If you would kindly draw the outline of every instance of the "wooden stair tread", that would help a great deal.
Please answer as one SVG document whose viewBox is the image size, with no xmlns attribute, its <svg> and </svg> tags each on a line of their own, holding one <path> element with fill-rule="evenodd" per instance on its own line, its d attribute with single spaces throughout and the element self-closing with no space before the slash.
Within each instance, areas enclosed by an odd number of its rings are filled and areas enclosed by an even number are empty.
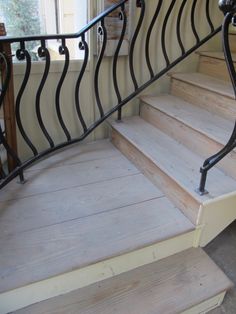
<svg viewBox="0 0 236 314">
<path fill-rule="evenodd" d="M 79 185 L 72 188 L 65 185 L 64 189 L 30 195 L 19 198 L 1 201 L 0 206 L 1 219 L 0 224 L 0 293 L 8 291 L 81 268 L 155 244 L 192 231 L 195 227 L 168 199 L 163 193 L 146 178 L 123 155 L 120 163 L 118 158 L 113 166 L 114 171 L 108 167 L 106 157 L 102 166 L 99 170 L 103 172 L 109 171 L 112 175 L 108 177 L 102 175 L 99 182 L 89 182 L 85 185 Z M 128 168 L 136 169 L 134 173 L 125 173 L 115 170 L 124 166 L 124 160 Z M 63 166 L 52 168 L 60 179 Z M 44 180 L 50 179 L 51 173 L 48 167 L 44 175 Z M 37 175 L 34 179 L 35 186 L 40 186 L 41 177 Z M 72 166 L 80 169 L 81 163 L 79 162 Z M 86 170 L 86 162 L 82 162 Z M 95 167 L 98 164 L 94 160 Z"/>
<path fill-rule="evenodd" d="M 1 250 L 0 263 L 1 267 L 0 274 L 1 279 L 0 284 L 0 293 L 14 289 L 77 269 L 123 254 L 163 241 L 184 233 L 194 230 L 194 227 L 184 215 L 177 209 L 164 197 L 163 198 L 152 200 L 103 213 L 50 226 L 24 232 L 10 236 L 0 237 L 0 244 Z"/>
<path fill-rule="evenodd" d="M 201 56 L 204 56 L 216 59 L 222 60 L 226 61 L 225 60 L 224 52 L 218 51 L 198 51 L 197 54 Z M 236 62 L 236 53 L 232 53 L 232 57 L 234 62 Z"/>
<path fill-rule="evenodd" d="M 112 127 L 118 132 L 150 159 L 165 173 L 181 186 L 201 204 L 203 201 L 211 199 L 236 190 L 236 181 L 216 168 L 210 170 L 208 176 L 208 184 L 210 187 L 210 193 L 204 196 L 201 196 L 197 193 L 195 191 L 199 184 L 200 176 L 199 170 L 204 160 L 181 144 L 168 136 L 139 117 L 131 117 L 123 120 L 123 123 L 112 122 Z"/>
<path fill-rule="evenodd" d="M 142 96 L 141 100 L 147 104 L 171 117 L 176 119 L 203 134 L 209 137 L 220 144 L 225 145 L 228 141 L 232 133 L 234 127 L 234 123 L 224 118 L 214 114 L 200 107 L 196 106 L 177 97 L 172 95 L 166 94 L 168 95 L 152 96 Z"/>
<path fill-rule="evenodd" d="M 92 314 L 112 314 L 110 313 L 122 314 L 126 313 L 133 314 L 152 314 L 161 313 L 170 314 L 179 313 L 191 308 L 207 300 L 232 287 L 232 283 L 223 273 L 219 268 L 206 254 L 202 249 L 190 249 L 152 264 L 147 265 L 81 289 L 46 301 L 35 304 L 21 310 L 14 312 L 14 314 L 65 314 L 69 313 Z"/>
<path fill-rule="evenodd" d="M 192 85 L 200 87 L 204 89 L 209 90 L 217 94 L 219 94 L 228 97 L 232 99 L 236 99 L 235 98 L 232 85 L 230 82 L 223 81 L 201 73 L 175 73 L 170 76 L 174 79 L 182 81 Z"/>
</svg>

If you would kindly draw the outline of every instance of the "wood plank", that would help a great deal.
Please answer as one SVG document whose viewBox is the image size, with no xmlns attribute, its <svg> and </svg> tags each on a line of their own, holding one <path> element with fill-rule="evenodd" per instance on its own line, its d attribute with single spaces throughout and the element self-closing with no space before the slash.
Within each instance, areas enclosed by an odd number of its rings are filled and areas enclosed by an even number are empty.
<svg viewBox="0 0 236 314">
<path fill-rule="evenodd" d="M 231 51 L 236 52 L 236 35 L 235 33 L 231 33 L 230 35 L 229 33 L 229 39 Z"/>
<path fill-rule="evenodd" d="M 210 76 L 199 73 L 195 72 L 197 73 L 176 73 L 171 75 L 171 77 L 177 79 L 181 81 L 186 82 L 186 81 L 195 86 L 195 85 L 204 89 L 214 92 L 218 95 L 219 94 L 230 98 L 234 98 L 234 94 L 232 85 L 229 83 L 222 80 L 216 79 L 218 78 L 213 78 Z"/>
<path fill-rule="evenodd" d="M 0 201 L 24 198 L 29 196 L 53 192 L 98 182 L 139 173 L 136 167 L 120 154 L 118 156 L 94 160 L 76 164 L 66 165 L 60 167 L 28 171 L 24 174 L 27 181 L 24 185 L 18 184 L 16 180 L 12 182 L 0 191 Z"/>
<path fill-rule="evenodd" d="M 166 94 L 168 95 L 152 96 L 144 96 L 140 99 L 145 103 L 156 109 L 165 113 L 170 116 L 175 118 L 200 132 L 204 134 L 223 145 L 228 142 L 230 136 L 234 127 L 234 123 L 228 120 L 210 112 L 204 109 L 187 102 L 180 98 L 172 95 Z"/>
<path fill-rule="evenodd" d="M 222 60 L 226 61 L 225 60 L 224 52 L 222 51 L 197 51 L 196 53 L 201 56 L 205 56 L 210 57 L 216 59 Z M 236 54 L 234 51 L 232 54 L 233 61 L 236 62 Z"/>
<path fill-rule="evenodd" d="M 155 97 L 145 96 L 141 97 L 142 102 L 140 114 L 143 119 L 183 144 L 196 153 L 206 158 L 221 150 L 227 143 L 232 133 L 234 126 L 234 122 L 227 120 L 209 112 L 197 106 L 191 104 L 177 97 L 170 95 L 160 95 L 162 96 Z M 233 151 L 217 165 L 230 176 L 233 176 L 236 180 L 236 171 L 235 167 L 236 157 L 236 153 Z"/>
<path fill-rule="evenodd" d="M 167 258 L 158 262 L 137 269 L 79 290 L 47 301 L 36 304 L 22 310 L 15 312 L 15 314 L 63 314 L 67 313 L 94 314 L 109 314 L 113 313 L 122 314 L 126 313 L 133 314 L 141 314 L 146 313 L 151 314 L 162 313 L 169 314 L 180 313 L 222 293 L 224 291 L 232 287 L 232 283 L 205 253 L 200 249 L 191 249 Z"/>
<path fill-rule="evenodd" d="M 198 52 L 199 56 L 200 56 L 199 63 L 198 71 L 201 73 L 217 78 L 224 80 L 230 81 L 230 78 L 228 70 L 223 52 Z M 234 53 L 233 52 L 232 57 L 236 66 L 236 54 Z"/>
<path fill-rule="evenodd" d="M 120 155 L 120 153 L 111 143 L 109 139 L 101 140 L 84 144 L 82 143 L 76 144 L 65 148 L 41 160 L 37 163 L 33 165 L 25 171 L 38 170 L 59 167 L 66 165 L 70 165 L 82 162 L 89 161 L 106 158 L 110 157 L 114 157 Z"/>
<path fill-rule="evenodd" d="M 172 74 L 171 93 L 173 95 L 181 98 L 186 101 L 204 108 L 209 111 L 232 121 L 235 121 L 236 112 L 235 101 L 232 86 L 231 84 L 221 80 L 218 80 L 200 73 L 189 73 L 185 74 Z"/>
<path fill-rule="evenodd" d="M 192 223 L 197 224 L 198 218 L 199 207 L 199 203 L 192 197 L 176 182 L 171 179 L 165 172 L 160 169 L 155 162 L 146 155 L 136 146 L 120 133 L 113 129 L 112 134 L 112 139 L 114 144 L 144 173 L 146 177 L 162 190 L 175 205 L 182 210 L 183 213 L 189 218 Z"/>
<path fill-rule="evenodd" d="M 27 231 L 71 220 L 90 216 L 91 215 L 128 206 L 163 196 L 163 192 L 159 190 L 146 178 L 141 174 L 124 177 L 105 181 L 60 191 L 33 196 L 21 199 L 13 200 L 0 203 L 0 238 L 7 235 L 18 234 L 20 232 Z"/>
<path fill-rule="evenodd" d="M 16 289 L 0 294 L 0 314 L 10 313 L 19 309 L 21 309 L 35 303 L 68 293 L 106 279 L 113 277 L 140 267 L 160 260 L 188 249 L 192 247 L 199 232 L 198 230 L 194 230 L 167 240 L 125 254 L 108 259 L 81 269 L 76 269 L 58 276 L 41 281 Z"/>
<path fill-rule="evenodd" d="M 166 240 L 194 229 L 194 227 L 186 217 L 176 208 L 170 202 L 167 198 L 163 197 L 111 211 L 46 227 L 24 232 L 14 235 L 9 235 L 0 238 L 0 246 L 1 250 L 0 261 L 0 293 L 27 285 L 42 280 L 96 263 L 123 254 Z"/>
<path fill-rule="evenodd" d="M 200 196 L 195 191 L 199 184 L 200 175 L 199 174 L 199 169 L 203 162 L 203 158 L 198 156 L 181 144 L 168 136 L 139 117 L 134 117 L 132 118 L 124 119 L 123 123 L 112 123 L 112 127 L 124 137 L 133 145 L 152 161 L 175 182 L 181 187 L 200 204 L 205 201 L 233 191 L 236 189 L 236 181 L 225 174 L 216 168 L 213 169 L 209 172 L 207 184 L 209 188 L 209 194 L 204 196 Z"/>
</svg>

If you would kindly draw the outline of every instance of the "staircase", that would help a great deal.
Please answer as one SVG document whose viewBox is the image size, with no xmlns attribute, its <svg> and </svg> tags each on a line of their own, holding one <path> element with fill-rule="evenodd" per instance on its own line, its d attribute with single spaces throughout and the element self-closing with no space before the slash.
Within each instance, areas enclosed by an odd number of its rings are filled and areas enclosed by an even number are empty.
<svg viewBox="0 0 236 314">
<path fill-rule="evenodd" d="M 164 191 L 173 202 L 193 224 L 201 226 L 202 230 L 199 245 L 204 246 L 210 241 L 230 223 L 235 219 L 235 185 L 236 181 L 235 162 L 236 156 L 234 150 L 219 163 L 217 167 L 211 170 L 208 177 L 209 193 L 202 196 L 197 192 L 199 181 L 199 165 L 202 165 L 205 159 L 222 149 L 230 137 L 234 127 L 235 107 L 235 98 L 222 52 L 200 52 L 199 73 L 170 73 L 171 81 L 170 94 L 157 96 L 141 96 L 140 116 L 124 119 L 122 123 L 112 122 L 112 138 L 114 145 L 120 149 L 151 181 Z"/>
<path fill-rule="evenodd" d="M 140 115 L 110 122 L 113 147 L 109 141 L 100 141 L 90 144 L 76 145 L 52 156 L 28 169 L 25 173 L 27 181 L 22 187 L 13 181 L 0 192 L 1 217 L 0 224 L 0 313 L 31 314 L 73 313 L 86 314 L 142 314 L 205 313 L 221 304 L 227 290 L 232 287 L 232 283 L 203 251 L 200 247 L 206 245 L 236 218 L 236 188 L 235 151 L 210 171 L 207 183 L 209 193 L 201 197 L 196 191 L 199 181 L 199 169 L 205 158 L 222 148 L 229 138 L 235 115 L 235 103 L 222 52 L 199 52 L 199 73 L 171 73 L 171 94 L 155 96 L 143 95 L 140 99 Z"/>
<path fill-rule="evenodd" d="M 6 109 L 5 101 L 13 84 L 11 43 L 18 47 L 15 55 L 24 70 L 15 99 L 11 103 L 19 137 L 18 149 L 12 145 L 0 127 L 0 142 L 14 167 L 1 168 L 0 181 L 0 314 L 116 314 L 142 314 L 207 313 L 221 304 L 227 291 L 232 287 L 232 282 L 207 255 L 202 248 L 206 245 L 236 219 L 236 175 L 234 150 L 213 167 L 207 174 L 206 192 L 200 182 L 199 169 L 207 158 L 224 148 L 230 137 L 235 124 L 235 96 L 222 52 L 198 52 L 199 64 L 197 73 L 175 73 L 174 67 L 221 31 L 227 36 L 236 9 L 235 2 L 219 1 L 219 5 L 225 16 L 222 28 L 221 19 L 215 12 L 218 5 L 208 0 L 201 6 L 198 1 L 156 1 L 156 3 L 140 0 L 132 8 L 128 0 L 121 0 L 106 9 L 92 20 L 79 32 L 72 34 L 38 35 L 26 37 L 0 37 L 0 59 L 2 70 L 2 87 L 0 95 L 0 105 Z M 79 76 L 73 79 L 73 110 L 68 114 L 66 81 L 71 59 L 67 43 L 69 39 L 76 40 L 83 55 Z M 25 107 L 29 85 L 32 80 L 30 52 L 26 43 L 39 41 L 37 56 L 42 59 L 39 65 L 43 71 L 29 112 Z M 55 85 L 50 92 L 53 101 L 44 102 L 45 87 L 51 79 L 51 60 L 48 45 L 52 40 L 60 43 L 59 52 L 62 67 Z M 170 82 L 169 94 L 155 95 L 142 94 L 147 88 L 168 72 Z M 106 120 L 112 138 L 89 143 L 83 141 Z M 124 117 L 123 107 L 139 95 L 140 111 L 138 116 Z M 112 85 L 114 101 L 107 107 L 101 74 L 107 68 L 107 91 Z M 85 114 L 88 105 L 83 93 L 84 88 L 90 89 L 94 104 L 91 117 Z M 121 32 L 113 43 L 109 25 L 111 16 Z M 124 52 L 123 45 L 127 38 L 130 42 L 123 70 L 120 62 Z M 234 62 L 236 61 L 235 33 L 230 38 Z M 128 73 L 131 85 L 123 89 L 121 79 Z M 134 9 L 132 35 L 128 36 L 131 10 Z M 98 49 L 93 49 L 89 39 L 97 37 Z M 22 142 L 28 153 L 18 152 Z M 34 118 L 30 129 L 25 117 Z M 70 124 L 73 112 L 76 131 Z M 118 119 L 107 120 L 117 111 Z M 92 65 L 88 80 L 86 69 Z M 145 78 L 139 76 L 145 68 Z M 115 51 L 109 49 L 114 43 Z M 229 50 L 225 41 L 224 50 Z M 186 37 L 185 28 L 190 30 Z"/>
</svg>

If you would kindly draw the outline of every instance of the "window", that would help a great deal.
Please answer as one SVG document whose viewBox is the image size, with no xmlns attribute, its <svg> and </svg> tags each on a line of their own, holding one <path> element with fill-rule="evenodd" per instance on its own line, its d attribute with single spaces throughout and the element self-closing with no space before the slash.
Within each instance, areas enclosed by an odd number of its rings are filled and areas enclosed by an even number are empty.
<svg viewBox="0 0 236 314">
<path fill-rule="evenodd" d="M 0 0 L 0 21 L 5 22 L 7 33 L 10 36 L 19 36 L 41 34 L 49 34 L 72 33 L 79 31 L 87 22 L 87 0 L 10 0 Z M 81 53 L 78 48 L 78 41 L 74 40 L 68 40 L 67 45 L 70 50 L 71 58 L 76 59 L 80 58 Z M 50 52 L 53 60 L 62 58 L 58 53 L 58 47 L 60 43 L 56 41 L 49 41 L 48 48 Z M 37 60 L 37 50 L 39 43 L 30 43 L 27 47 L 35 57 Z"/>
</svg>

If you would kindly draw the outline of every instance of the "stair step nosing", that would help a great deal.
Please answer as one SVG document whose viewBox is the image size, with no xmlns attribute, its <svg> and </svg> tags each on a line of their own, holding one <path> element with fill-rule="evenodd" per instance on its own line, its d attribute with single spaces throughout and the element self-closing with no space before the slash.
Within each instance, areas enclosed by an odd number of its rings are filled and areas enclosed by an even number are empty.
<svg viewBox="0 0 236 314">
<path fill-rule="evenodd" d="M 220 55 L 214 55 L 214 52 L 210 52 L 204 51 L 206 52 L 202 51 L 200 51 L 195 53 L 197 54 L 201 57 L 205 57 L 213 59 L 215 59 L 225 62 L 225 56 L 223 52 L 222 53 L 221 57 Z M 232 56 L 233 58 L 233 62 L 236 63 L 236 55 L 234 52 Z M 226 63 L 225 64 L 226 66 Z"/>
<path fill-rule="evenodd" d="M 185 78 L 179 77 L 178 74 L 171 74 L 171 78 L 178 81 L 182 82 L 186 84 L 188 84 L 192 86 L 198 87 L 207 91 L 209 91 L 227 98 L 235 100 L 234 94 L 232 89 L 232 93 L 228 93 L 221 90 L 220 92 L 217 88 L 213 88 L 209 86 L 203 85 L 202 84 L 195 81 L 189 80 Z M 223 80 L 222 82 L 224 82 Z"/>
<path fill-rule="evenodd" d="M 199 127 L 195 126 L 192 126 L 190 122 L 183 118 L 179 116 L 176 116 L 170 112 L 166 110 L 166 112 L 164 109 L 149 103 L 145 98 L 141 98 L 144 103 L 149 106 L 151 106 L 154 110 L 159 111 L 169 117 L 185 125 L 189 128 L 195 131 L 196 131 L 204 136 L 205 136 L 223 146 L 225 146 L 226 142 L 224 142 L 220 139 L 216 137 L 212 134 L 208 133 L 204 130 Z"/>
<path fill-rule="evenodd" d="M 113 125 L 113 127 L 116 131 L 117 132 L 130 143 L 147 158 L 158 168 L 160 169 L 160 171 L 167 175 L 170 179 L 174 182 L 186 193 L 190 196 L 197 202 L 198 202 L 199 206 L 209 199 L 207 196 L 208 195 L 202 196 L 198 196 L 196 192 L 192 191 L 189 190 L 183 183 L 178 180 L 170 173 L 166 167 L 164 167 L 158 163 L 157 162 L 150 154 L 142 150 L 144 149 L 140 148 L 138 144 L 133 141 L 133 140 L 126 136 L 119 130 L 115 127 Z M 197 190 L 197 185 L 196 188 Z"/>
</svg>

